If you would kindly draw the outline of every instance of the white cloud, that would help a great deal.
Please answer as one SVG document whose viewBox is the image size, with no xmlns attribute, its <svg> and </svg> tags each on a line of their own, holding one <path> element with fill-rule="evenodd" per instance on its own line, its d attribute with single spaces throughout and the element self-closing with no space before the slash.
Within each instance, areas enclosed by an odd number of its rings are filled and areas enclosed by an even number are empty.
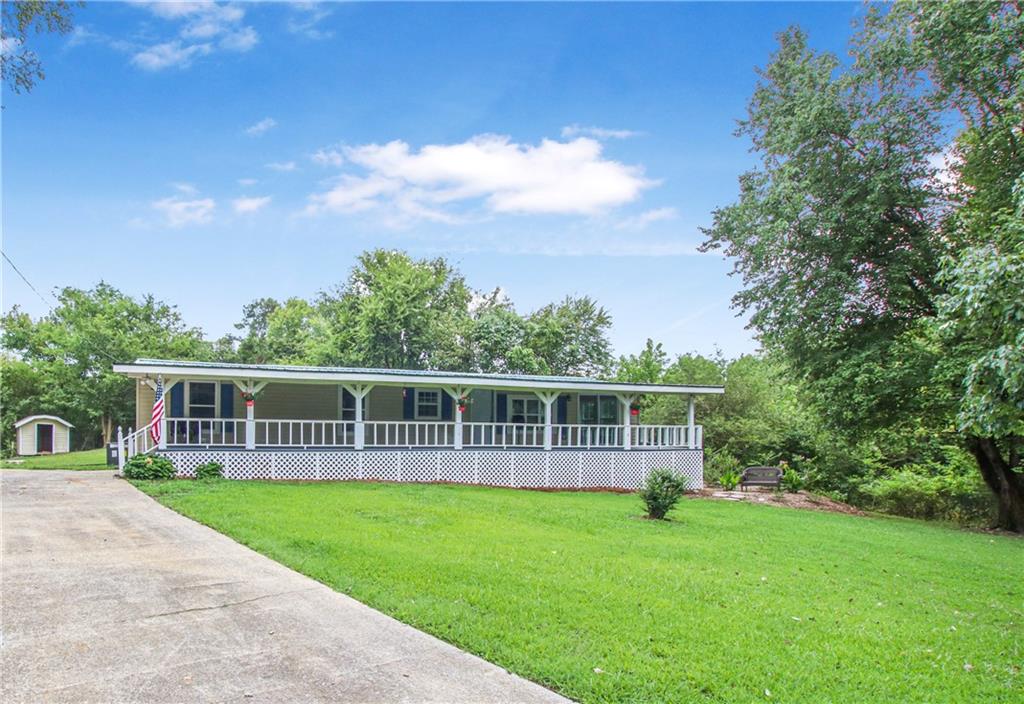
<svg viewBox="0 0 1024 704">
<path fill-rule="evenodd" d="M 538 145 L 513 143 L 507 136 L 481 135 L 462 143 L 447 145 L 428 145 L 415 152 L 403 141 L 344 148 L 344 156 L 349 163 L 366 171 L 365 175 L 346 174 L 328 191 L 311 195 L 306 212 L 357 212 L 376 207 L 404 212 L 408 217 L 446 222 L 465 219 L 450 210 L 457 207 L 482 209 L 486 214 L 558 214 L 595 215 L 636 200 L 643 190 L 656 184 L 644 177 L 641 169 L 604 158 L 600 142 L 582 137 L 566 142 L 545 139 Z"/>
<path fill-rule="evenodd" d="M 185 68 L 190 65 L 195 57 L 205 55 L 211 52 L 210 44 L 199 44 L 184 46 L 180 40 L 175 40 L 151 46 L 135 53 L 132 59 L 132 63 L 145 70 L 156 71 L 171 67 Z"/>
<path fill-rule="evenodd" d="M 574 124 L 563 127 L 561 131 L 561 137 L 564 139 L 570 139 L 581 136 L 590 137 L 600 140 L 613 139 L 624 139 L 638 136 L 643 133 L 624 129 L 610 129 L 593 126 L 585 126 Z"/>
<path fill-rule="evenodd" d="M 335 148 L 322 148 L 310 155 L 310 159 L 315 163 L 322 166 L 331 166 L 338 167 L 342 165 L 345 161 L 343 153 L 339 150 Z"/>
<path fill-rule="evenodd" d="M 244 130 L 247 135 L 256 137 L 263 134 L 277 125 L 276 120 L 270 117 L 267 117 L 248 127 Z"/>
<path fill-rule="evenodd" d="M 677 210 L 672 207 L 663 207 L 645 211 L 635 216 L 622 219 L 616 226 L 619 229 L 624 229 L 639 230 L 654 222 L 669 220 L 676 218 L 678 214 Z"/>
<path fill-rule="evenodd" d="M 272 162 L 265 165 L 269 169 L 281 172 L 291 172 L 297 170 L 297 164 L 293 161 L 288 161 L 286 162 Z"/>
<path fill-rule="evenodd" d="M 259 34 L 251 27 L 247 26 L 237 31 L 226 34 L 220 41 L 219 46 L 226 50 L 238 52 L 246 52 L 252 49 L 259 41 Z"/>
<path fill-rule="evenodd" d="M 179 23 L 175 36 L 145 47 L 134 47 L 132 62 L 143 69 L 155 71 L 170 67 L 187 68 L 196 57 L 207 55 L 218 49 L 227 51 L 247 52 L 259 42 L 259 35 L 253 27 L 242 24 L 246 12 L 240 5 L 209 2 L 152 2 L 142 5 L 156 16 L 169 22 Z"/>
<path fill-rule="evenodd" d="M 254 185 L 258 183 L 257 179 L 251 178 L 241 178 L 236 182 L 240 185 L 246 187 Z"/>
<path fill-rule="evenodd" d="M 269 204 L 271 200 L 270 196 L 262 197 L 241 197 L 232 201 L 232 205 L 236 213 L 252 213 L 260 210 Z"/>
<path fill-rule="evenodd" d="M 290 33 L 302 36 L 311 40 L 320 40 L 332 37 L 334 32 L 319 28 L 320 22 L 332 14 L 323 3 L 315 2 L 292 2 L 289 7 L 293 11 L 286 24 L 286 28 Z"/>
<path fill-rule="evenodd" d="M 210 198 L 200 198 L 188 200 L 180 196 L 173 196 L 152 202 L 152 207 L 163 215 L 168 226 L 176 228 L 188 225 L 198 225 L 205 224 L 211 221 L 213 212 L 215 208 L 215 201 Z"/>
<path fill-rule="evenodd" d="M 195 195 L 199 192 L 196 186 L 187 182 L 175 182 L 170 184 L 174 189 L 183 194 L 188 195 Z"/>
</svg>

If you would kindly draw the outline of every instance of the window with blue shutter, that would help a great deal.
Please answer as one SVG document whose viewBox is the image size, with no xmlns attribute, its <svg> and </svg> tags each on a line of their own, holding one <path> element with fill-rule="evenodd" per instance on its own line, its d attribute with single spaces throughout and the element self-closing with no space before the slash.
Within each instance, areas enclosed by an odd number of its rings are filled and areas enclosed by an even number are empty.
<svg viewBox="0 0 1024 704">
<path fill-rule="evenodd" d="M 234 418 L 234 384 L 229 382 L 221 383 L 221 418 Z"/>
<path fill-rule="evenodd" d="M 556 423 L 560 425 L 567 423 L 568 397 L 567 395 L 560 395 L 557 400 L 556 414 L 557 418 Z"/>
<path fill-rule="evenodd" d="M 501 423 L 507 422 L 507 413 L 508 407 L 507 398 L 507 394 L 503 393 L 496 393 L 496 422 Z"/>
<path fill-rule="evenodd" d="M 170 397 L 170 417 L 175 418 L 184 418 L 184 382 L 176 382 L 171 388 L 169 393 Z"/>
<path fill-rule="evenodd" d="M 449 393 L 442 391 L 441 394 L 441 414 L 442 420 L 452 420 L 453 416 L 453 399 Z"/>
<path fill-rule="evenodd" d="M 407 387 L 403 389 L 403 418 L 406 420 L 413 420 L 415 416 L 415 389 L 411 387 Z"/>
</svg>

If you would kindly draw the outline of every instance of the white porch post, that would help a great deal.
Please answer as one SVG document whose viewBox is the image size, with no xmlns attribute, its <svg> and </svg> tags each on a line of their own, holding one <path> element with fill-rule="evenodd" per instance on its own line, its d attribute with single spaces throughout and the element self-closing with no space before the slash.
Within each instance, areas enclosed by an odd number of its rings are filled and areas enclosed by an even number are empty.
<svg viewBox="0 0 1024 704">
<path fill-rule="evenodd" d="M 544 429 L 544 450 L 552 451 L 553 443 L 552 420 L 552 413 L 553 405 L 557 400 L 559 392 L 534 392 L 544 405 L 545 428 Z"/>
<path fill-rule="evenodd" d="M 167 424 L 166 419 L 167 413 L 166 398 L 164 398 L 164 407 L 159 420 L 159 434 L 158 449 L 165 450 L 167 446 Z M 160 378 L 160 383 L 163 389 L 163 393 L 165 397 L 169 391 L 169 387 L 164 384 L 162 378 Z"/>
<path fill-rule="evenodd" d="M 245 449 L 250 450 L 256 449 L 255 414 L 255 399 L 252 404 L 246 401 Z M 262 382 L 256 385 L 251 379 L 246 382 L 242 382 L 235 380 L 234 383 L 243 394 L 249 394 L 254 395 L 260 391 L 266 386 L 268 382 Z"/>
<path fill-rule="evenodd" d="M 122 475 L 125 463 L 125 451 L 122 427 L 119 425 L 117 428 L 117 451 L 118 473 Z"/>
<path fill-rule="evenodd" d="M 363 400 L 374 386 L 370 384 L 357 384 L 355 385 L 343 385 L 344 389 L 348 391 L 353 396 L 355 401 L 354 418 L 355 425 L 354 432 L 354 449 L 362 451 L 365 447 L 365 423 L 363 415 Z"/>
<path fill-rule="evenodd" d="M 454 424 L 454 430 L 453 447 L 457 450 L 462 450 L 464 446 L 463 427 L 463 413 L 459 404 L 460 399 L 467 397 L 472 389 L 460 387 L 451 387 L 443 389 L 452 399 L 454 406 L 453 414 Z"/>
<path fill-rule="evenodd" d="M 632 403 L 638 398 L 634 395 L 620 394 L 616 394 L 622 406 L 623 412 L 623 433 L 624 431 L 623 446 L 623 450 L 631 450 L 632 446 L 631 429 L 631 409 Z"/>
<path fill-rule="evenodd" d="M 695 402 L 693 394 L 688 395 L 688 445 L 691 449 L 697 447 L 695 433 L 696 435 L 695 420 Z"/>
</svg>

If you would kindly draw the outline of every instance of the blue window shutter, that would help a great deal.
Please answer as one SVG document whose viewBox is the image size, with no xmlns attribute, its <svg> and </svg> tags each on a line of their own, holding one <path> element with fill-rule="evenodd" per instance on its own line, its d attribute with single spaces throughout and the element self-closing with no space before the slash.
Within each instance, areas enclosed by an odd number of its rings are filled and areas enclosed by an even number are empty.
<svg viewBox="0 0 1024 704">
<path fill-rule="evenodd" d="M 221 418 L 234 418 L 234 383 L 225 382 L 221 384 Z"/>
<path fill-rule="evenodd" d="M 507 422 L 507 394 L 503 393 L 496 393 L 496 422 L 503 423 Z"/>
<path fill-rule="evenodd" d="M 453 408 L 452 397 L 446 392 L 442 391 L 440 392 L 441 396 L 441 414 L 442 420 L 452 420 L 453 416 Z"/>
<path fill-rule="evenodd" d="M 403 405 L 403 418 L 406 420 L 412 420 L 415 416 L 415 389 L 411 387 L 407 387 L 403 389 L 404 394 Z"/>
<path fill-rule="evenodd" d="M 177 382 L 170 388 L 170 417 L 181 418 L 185 416 L 184 407 L 184 382 Z"/>
<path fill-rule="evenodd" d="M 567 395 L 560 395 L 557 400 L 557 407 L 556 412 L 557 418 L 556 423 L 560 425 L 567 423 L 568 397 Z"/>
</svg>

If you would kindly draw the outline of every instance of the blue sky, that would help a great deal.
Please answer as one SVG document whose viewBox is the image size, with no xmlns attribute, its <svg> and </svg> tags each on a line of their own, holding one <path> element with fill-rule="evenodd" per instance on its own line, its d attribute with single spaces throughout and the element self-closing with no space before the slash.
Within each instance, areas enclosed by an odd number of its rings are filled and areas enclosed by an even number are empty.
<svg viewBox="0 0 1024 704">
<path fill-rule="evenodd" d="M 375 247 L 403 248 L 416 256 L 446 256 L 477 290 L 500 286 L 523 312 L 568 295 L 591 294 L 614 316 L 613 343 L 618 354 L 638 351 L 650 336 L 672 353 L 723 351 L 731 357 L 757 348 L 728 301 L 739 285 L 722 256 L 695 253 L 712 211 L 736 198 L 738 176 L 754 163 L 746 142 L 732 134 L 779 31 L 794 23 L 808 31 L 813 47 L 843 53 L 860 6 L 848 4 L 239 4 L 219 5 L 90 3 L 78 12 L 73 36 L 32 38 L 48 75 L 30 94 L 3 96 L 3 248 L 37 287 L 90 286 L 101 278 L 134 295 L 148 292 L 178 305 L 186 319 L 215 337 L 232 330 L 244 303 L 258 296 L 308 297 L 345 279 L 359 251 Z M 3 309 L 16 304 L 38 316 L 47 306 L 4 264 Z"/>
</svg>

